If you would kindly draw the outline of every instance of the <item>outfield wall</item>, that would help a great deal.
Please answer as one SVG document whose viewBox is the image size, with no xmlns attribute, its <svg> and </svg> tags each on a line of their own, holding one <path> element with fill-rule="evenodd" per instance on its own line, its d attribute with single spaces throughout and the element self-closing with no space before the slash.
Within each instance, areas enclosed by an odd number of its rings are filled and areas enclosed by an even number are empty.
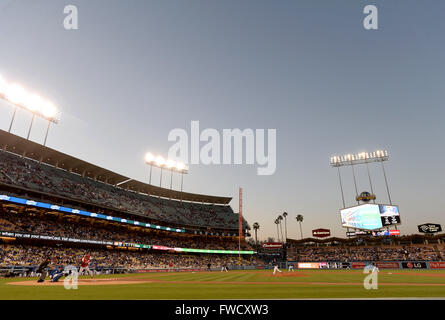
<svg viewBox="0 0 445 320">
<path fill-rule="evenodd" d="M 286 269 L 291 265 L 293 265 L 295 269 L 363 269 L 367 265 L 371 264 L 375 264 L 379 269 L 445 269 L 445 261 L 375 261 L 345 262 L 341 261 L 333 262 L 305 262 L 290 261 L 286 263 Z"/>
</svg>

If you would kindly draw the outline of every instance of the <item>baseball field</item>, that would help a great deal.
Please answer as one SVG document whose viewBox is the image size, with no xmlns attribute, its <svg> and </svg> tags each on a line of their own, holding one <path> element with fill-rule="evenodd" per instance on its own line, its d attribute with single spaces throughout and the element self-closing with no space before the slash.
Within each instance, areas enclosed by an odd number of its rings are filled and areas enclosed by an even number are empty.
<svg viewBox="0 0 445 320">
<path fill-rule="evenodd" d="M 378 275 L 378 288 L 368 290 L 364 288 L 363 281 L 367 275 L 361 270 L 297 270 L 293 272 L 284 271 L 274 276 L 270 270 L 256 271 L 198 272 L 158 273 L 96 276 L 93 280 L 88 277 L 80 277 L 78 281 L 78 289 L 65 290 L 63 278 L 57 283 L 52 283 L 48 280 L 43 283 L 37 283 L 36 279 L 30 278 L 0 278 L 0 299 L 107 299 L 277 299 L 352 298 L 410 298 L 414 297 L 445 298 L 445 272 L 434 270 L 381 270 Z"/>
</svg>

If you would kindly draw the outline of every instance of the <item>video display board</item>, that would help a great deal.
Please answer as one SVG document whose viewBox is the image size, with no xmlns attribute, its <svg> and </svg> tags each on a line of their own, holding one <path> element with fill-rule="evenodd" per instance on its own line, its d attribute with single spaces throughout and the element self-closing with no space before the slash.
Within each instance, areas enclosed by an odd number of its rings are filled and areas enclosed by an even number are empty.
<svg viewBox="0 0 445 320">
<path fill-rule="evenodd" d="M 390 205 L 366 204 L 343 209 L 340 211 L 342 224 L 343 227 L 353 228 L 365 230 L 374 230 L 379 229 L 385 226 L 388 226 L 401 223 L 400 216 L 398 207 Z"/>
<path fill-rule="evenodd" d="M 382 221 L 383 226 L 387 226 L 391 225 L 398 224 L 401 222 L 400 217 L 399 210 L 398 206 L 388 205 L 383 205 L 379 204 L 379 209 Z"/>
</svg>

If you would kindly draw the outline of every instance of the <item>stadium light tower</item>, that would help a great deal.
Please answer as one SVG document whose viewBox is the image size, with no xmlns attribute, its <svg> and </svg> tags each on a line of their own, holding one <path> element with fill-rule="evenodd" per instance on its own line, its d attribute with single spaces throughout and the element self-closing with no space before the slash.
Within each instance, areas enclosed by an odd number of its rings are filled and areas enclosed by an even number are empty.
<svg viewBox="0 0 445 320">
<path fill-rule="evenodd" d="M 356 179 L 355 174 L 354 165 L 366 164 L 368 176 L 371 192 L 373 192 L 373 188 L 370 174 L 368 164 L 375 162 L 380 162 L 382 167 L 385 183 L 390 204 L 392 204 L 386 173 L 383 162 L 389 160 L 388 152 L 385 150 L 376 150 L 378 151 L 367 153 L 369 152 L 364 152 L 356 154 L 349 154 L 342 156 L 335 156 L 331 157 L 330 162 L 331 166 L 338 168 L 338 173 L 343 204 L 343 208 L 346 207 L 344 198 L 343 187 L 340 172 L 340 167 L 345 166 L 351 166 L 352 170 L 355 188 L 356 194 L 358 200 L 358 193 Z"/>
<path fill-rule="evenodd" d="M 149 165 L 150 167 L 149 184 L 151 184 L 152 170 L 153 166 L 158 168 L 161 170 L 160 183 L 160 187 L 162 187 L 162 183 L 163 171 L 165 169 L 171 172 L 170 188 L 172 191 L 173 173 L 176 172 L 181 174 L 181 193 L 183 190 L 183 175 L 188 173 L 188 169 L 183 162 L 177 162 L 169 159 L 165 159 L 161 156 L 155 156 L 151 153 L 146 153 L 145 158 L 145 163 Z"/>
<path fill-rule="evenodd" d="M 10 103 L 14 106 L 14 110 L 8 132 L 11 132 L 18 107 L 26 110 L 32 113 L 32 118 L 27 137 L 27 141 L 29 139 L 33 124 L 36 116 L 40 117 L 48 121 L 48 126 L 46 132 L 44 143 L 43 145 L 46 145 L 50 124 L 53 123 L 57 124 L 60 120 L 60 113 L 55 105 L 51 102 L 42 98 L 38 95 L 34 93 L 31 93 L 26 90 L 20 85 L 16 83 L 8 83 L 0 74 L 0 98 Z"/>
</svg>

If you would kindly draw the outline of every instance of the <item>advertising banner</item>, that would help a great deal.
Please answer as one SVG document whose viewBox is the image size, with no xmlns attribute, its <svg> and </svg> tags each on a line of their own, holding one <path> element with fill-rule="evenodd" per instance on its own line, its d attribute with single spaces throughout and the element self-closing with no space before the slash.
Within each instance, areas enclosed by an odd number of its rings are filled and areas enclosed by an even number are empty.
<svg viewBox="0 0 445 320">
<path fill-rule="evenodd" d="M 347 231 L 346 234 L 347 237 L 362 236 L 368 236 L 373 234 L 369 231 L 357 230 L 355 231 Z"/>
<path fill-rule="evenodd" d="M 375 231 L 371 231 L 355 230 L 357 231 L 352 231 L 346 232 L 346 236 L 348 237 L 361 236 L 400 236 L 401 233 L 400 230 L 389 230 Z"/>
<path fill-rule="evenodd" d="M 141 269 L 137 270 L 133 270 L 137 273 L 151 273 L 168 272 L 196 272 L 204 270 L 202 269 Z"/>
<path fill-rule="evenodd" d="M 361 269 L 365 268 L 365 265 L 367 265 L 363 262 L 352 262 L 351 265 L 352 269 Z"/>
<path fill-rule="evenodd" d="M 376 266 L 380 269 L 399 269 L 400 267 L 398 262 L 376 262 Z"/>
<path fill-rule="evenodd" d="M 283 244 L 279 242 L 267 242 L 262 244 L 262 248 L 269 249 L 275 249 L 282 248 L 283 246 Z"/>
<path fill-rule="evenodd" d="M 17 232 L 0 232 L 0 236 L 5 237 L 17 238 L 28 239 L 47 240 L 54 241 L 60 241 L 76 243 L 96 244 L 103 245 L 112 245 L 115 243 L 111 241 L 90 240 L 66 237 L 56 236 L 44 235 L 32 234 Z"/>
<path fill-rule="evenodd" d="M 330 262 L 329 264 L 329 268 L 334 269 L 347 269 L 351 268 L 351 263 L 345 262 Z"/>
<path fill-rule="evenodd" d="M 426 223 L 425 224 L 419 225 L 418 226 L 418 231 L 421 233 L 428 233 L 428 234 L 440 232 L 442 231 L 442 228 L 440 224 Z"/>
<path fill-rule="evenodd" d="M 351 263 L 345 262 L 328 262 L 330 263 L 325 262 L 321 262 L 320 265 L 320 269 L 346 269 L 351 268 Z"/>
<path fill-rule="evenodd" d="M 312 236 L 318 238 L 323 238 L 328 237 L 332 234 L 331 233 L 329 229 L 324 229 L 320 228 L 318 229 L 312 230 Z"/>
<path fill-rule="evenodd" d="M 320 263 L 317 263 L 310 262 L 306 263 L 298 263 L 297 265 L 298 269 L 319 269 L 320 267 Z"/>
<path fill-rule="evenodd" d="M 426 269 L 427 267 L 427 263 L 425 262 L 402 262 L 402 268 L 407 269 Z"/>
<path fill-rule="evenodd" d="M 374 236 L 391 236 L 400 235 L 400 230 L 384 230 L 382 231 L 373 231 L 372 234 Z"/>
<path fill-rule="evenodd" d="M 430 262 L 429 265 L 430 268 L 433 269 L 445 269 L 445 262 Z"/>
</svg>

